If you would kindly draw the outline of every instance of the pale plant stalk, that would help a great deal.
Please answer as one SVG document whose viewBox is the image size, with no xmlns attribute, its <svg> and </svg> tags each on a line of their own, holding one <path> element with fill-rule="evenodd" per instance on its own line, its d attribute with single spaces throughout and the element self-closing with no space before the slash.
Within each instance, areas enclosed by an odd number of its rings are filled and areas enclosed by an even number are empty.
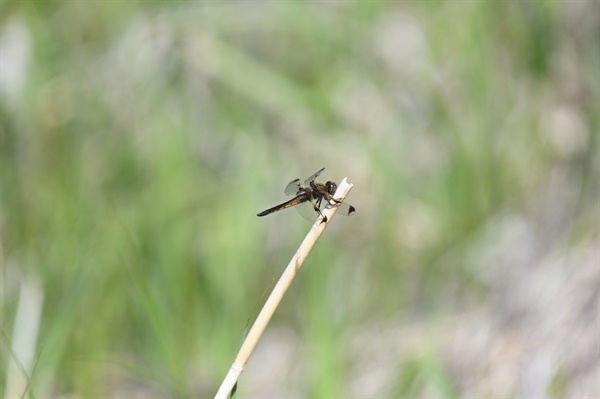
<svg viewBox="0 0 600 399">
<path fill-rule="evenodd" d="M 214 399 L 226 399 L 243 371 L 250 356 L 257 344 L 267 325 L 275 311 L 293 280 L 299 272 L 308 255 L 337 210 L 336 205 L 329 205 L 322 211 L 323 215 L 327 218 L 327 222 L 321 223 L 322 218 L 319 217 L 303 241 L 283 273 L 270 295 L 245 339 L 229 371 L 217 393 Z M 334 197 L 339 200 L 343 200 L 354 185 L 347 182 L 345 177 L 339 185 Z"/>
</svg>

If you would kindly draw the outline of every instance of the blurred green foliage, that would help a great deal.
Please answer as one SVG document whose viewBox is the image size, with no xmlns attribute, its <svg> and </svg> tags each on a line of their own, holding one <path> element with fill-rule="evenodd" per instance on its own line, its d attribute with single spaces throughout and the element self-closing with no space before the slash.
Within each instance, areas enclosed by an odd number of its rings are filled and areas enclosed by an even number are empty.
<svg viewBox="0 0 600 399">
<path fill-rule="evenodd" d="M 597 234 L 598 154 L 598 19 L 595 4 L 546 1 L 432 1 L 422 2 L 346 1 L 180 2 L 172 1 L 2 1 L 1 5 L 2 83 L 0 111 L 2 290 L 2 331 L 11 337 L 21 279 L 40 280 L 44 296 L 36 370 L 29 391 L 36 396 L 108 397 L 130 395 L 200 397 L 213 395 L 237 352 L 246 319 L 263 302 L 262 292 L 279 273 L 310 226 L 291 210 L 259 220 L 254 214 L 283 200 L 282 189 L 290 179 L 308 176 L 325 165 L 324 179 L 340 180 L 346 175 L 355 186 L 347 199 L 359 210 L 354 218 L 335 218 L 269 326 L 294 332 L 288 345 L 303 347 L 300 369 L 289 369 L 289 392 L 308 397 L 352 397 L 351 371 L 368 359 L 348 353 L 349 340 L 360 347 L 377 336 L 378 326 L 415 319 L 434 319 L 487 299 L 487 289 L 468 260 L 483 229 L 510 214 L 534 215 L 557 168 L 582 183 L 573 208 L 557 208 L 567 221 L 554 228 L 550 246 L 584 241 Z M 418 397 L 432 389 L 442 397 L 456 397 L 460 389 L 434 348 L 401 359 L 387 358 L 397 377 L 379 397 Z M 237 395 L 257 388 L 250 377 L 242 380 Z M 567 128 L 555 115 L 568 109 Z M 2 371 L 9 362 L 9 352 L 3 347 Z M 4 373 L 0 377 L 0 392 L 9 384 Z M 552 390 L 561 392 L 566 374 Z M 279 367 L 274 364 L 261 364 L 263 371 Z"/>
</svg>

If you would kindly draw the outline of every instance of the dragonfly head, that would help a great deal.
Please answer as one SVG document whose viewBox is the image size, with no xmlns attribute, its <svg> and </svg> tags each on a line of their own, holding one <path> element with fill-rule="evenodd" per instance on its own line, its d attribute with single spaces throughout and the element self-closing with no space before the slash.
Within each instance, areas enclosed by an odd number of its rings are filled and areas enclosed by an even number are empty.
<svg viewBox="0 0 600 399">
<path fill-rule="evenodd" d="M 337 189 L 337 185 L 336 183 L 331 181 L 327 181 L 327 182 L 325 185 L 327 192 L 333 195 Z"/>
</svg>

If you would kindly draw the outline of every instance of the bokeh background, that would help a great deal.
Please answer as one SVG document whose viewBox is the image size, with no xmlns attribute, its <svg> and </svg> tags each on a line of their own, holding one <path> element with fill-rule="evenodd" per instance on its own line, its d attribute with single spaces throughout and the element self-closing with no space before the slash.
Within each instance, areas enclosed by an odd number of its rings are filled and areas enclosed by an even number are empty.
<svg viewBox="0 0 600 399">
<path fill-rule="evenodd" d="M 599 150 L 600 2 L 593 0 L 549 1 L 136 1 L 18 1 L 0 1 L 1 333 L 0 390 L 7 397 L 118 397 L 212 397 L 233 361 L 245 330 L 311 225 L 291 209 L 262 219 L 255 214 L 284 200 L 283 189 L 292 178 L 305 178 L 324 166 L 323 179 L 338 181 L 345 177 L 355 186 L 346 200 L 357 208 L 356 216 L 334 218 L 274 316 L 239 382 L 238 397 L 385 398 L 600 398 L 600 259 Z"/>
</svg>

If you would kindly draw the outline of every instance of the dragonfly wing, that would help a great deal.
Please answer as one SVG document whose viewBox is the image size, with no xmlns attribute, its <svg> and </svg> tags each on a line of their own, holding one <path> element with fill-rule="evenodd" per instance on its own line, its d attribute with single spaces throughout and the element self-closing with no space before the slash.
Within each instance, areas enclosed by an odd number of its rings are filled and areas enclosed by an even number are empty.
<svg viewBox="0 0 600 399">
<path fill-rule="evenodd" d="M 313 204 L 310 200 L 299 204 L 295 206 L 294 207 L 302 217 L 314 223 L 319 215 L 319 214 L 315 209 Z"/>
<path fill-rule="evenodd" d="M 320 174 L 325 168 L 321 168 L 321 169 L 311 176 L 304 181 L 304 183 L 305 187 L 311 186 L 310 185 L 310 183 L 314 181 Z"/>
<path fill-rule="evenodd" d="M 338 207 L 337 214 L 340 214 L 345 216 L 349 216 L 353 215 L 356 211 L 354 207 L 344 202 L 341 202 L 341 203 L 333 205 Z"/>
<path fill-rule="evenodd" d="M 327 205 L 331 204 L 331 207 L 336 207 L 338 208 L 336 213 L 346 216 L 350 216 L 354 214 L 356 210 L 353 206 L 348 204 L 344 202 L 336 202 L 332 199 L 328 201 L 325 197 L 320 203 L 316 201 L 322 211 Z"/>
<path fill-rule="evenodd" d="M 292 181 L 291 181 L 286 187 L 284 191 L 285 194 L 289 196 L 294 196 L 298 195 L 303 188 L 301 184 L 300 179 L 296 179 Z"/>
</svg>

